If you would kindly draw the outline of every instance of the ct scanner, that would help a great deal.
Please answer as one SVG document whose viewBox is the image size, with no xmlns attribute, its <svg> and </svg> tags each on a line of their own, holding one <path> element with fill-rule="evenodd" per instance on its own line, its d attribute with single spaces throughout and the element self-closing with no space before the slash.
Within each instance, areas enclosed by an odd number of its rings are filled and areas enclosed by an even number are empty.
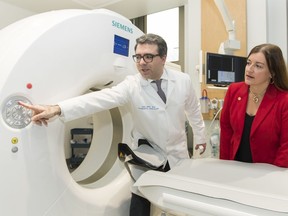
<svg viewBox="0 0 288 216">
<path fill-rule="evenodd" d="M 127 19 L 111 11 L 100 9 L 98 10 L 69 10 L 53 11 L 29 17 L 15 23 L 5 28 L 0 31 L 0 104 L 1 108 L 0 129 L 1 174 L 0 187 L 0 215 L 15 216 L 64 216 L 127 215 L 130 203 L 130 192 L 131 180 L 123 166 L 117 159 L 117 142 L 128 142 L 131 126 L 131 118 L 125 107 L 101 113 L 92 117 L 94 130 L 93 139 L 89 152 L 80 167 L 70 174 L 65 161 L 63 144 L 64 140 L 65 125 L 58 119 L 53 119 L 47 127 L 41 127 L 30 123 L 31 112 L 18 105 L 19 100 L 35 104 L 53 104 L 70 97 L 81 95 L 91 89 L 99 89 L 112 86 L 118 83 L 127 75 L 137 72 L 131 56 L 134 52 L 135 39 L 144 34 Z"/>
<path fill-rule="evenodd" d="M 83 94 L 89 90 L 96 90 L 112 86 L 120 82 L 126 75 L 136 73 L 131 57 L 136 38 L 142 34 L 129 20 L 113 12 L 101 9 L 92 11 L 80 10 L 72 10 L 54 11 L 30 17 L 17 22 L 0 31 L 0 104 L 1 108 L 0 129 L 1 174 L 0 183 L 0 215 L 11 216 L 93 216 L 97 215 L 118 216 L 127 216 L 129 207 L 131 180 L 123 165 L 117 159 L 117 142 L 129 142 L 129 136 L 132 125 L 132 120 L 127 108 L 123 107 L 93 115 L 93 140 L 89 151 L 84 161 L 73 173 L 69 172 L 66 164 L 63 144 L 66 125 L 58 118 L 51 120 L 48 127 L 31 124 L 30 118 L 31 112 L 18 105 L 18 101 L 36 104 L 54 104 L 62 100 Z M 209 158 L 205 159 L 185 160 L 167 173 L 149 171 L 143 174 L 135 185 L 154 204 L 169 213 L 177 215 L 211 216 L 211 215 L 228 216 L 288 216 L 288 210 L 288 173 L 285 169 L 265 164 L 244 164 L 233 161 L 223 161 Z"/>
</svg>

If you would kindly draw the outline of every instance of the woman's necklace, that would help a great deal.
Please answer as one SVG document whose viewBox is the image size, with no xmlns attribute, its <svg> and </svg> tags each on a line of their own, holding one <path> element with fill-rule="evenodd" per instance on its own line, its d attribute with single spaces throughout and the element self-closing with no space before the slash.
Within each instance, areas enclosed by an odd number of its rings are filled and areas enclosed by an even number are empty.
<svg viewBox="0 0 288 216">
<path fill-rule="evenodd" d="M 251 89 L 252 88 L 249 88 L 249 92 L 251 93 L 253 97 L 252 100 L 257 104 L 258 103 L 260 99 L 259 98 L 263 96 L 267 88 L 266 88 L 259 94 L 254 93 Z"/>
</svg>

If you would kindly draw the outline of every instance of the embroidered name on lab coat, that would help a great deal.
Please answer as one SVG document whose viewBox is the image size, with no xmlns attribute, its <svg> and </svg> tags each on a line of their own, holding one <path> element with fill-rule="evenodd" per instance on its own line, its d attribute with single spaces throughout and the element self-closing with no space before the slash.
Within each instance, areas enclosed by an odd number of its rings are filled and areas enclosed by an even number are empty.
<svg viewBox="0 0 288 216">
<path fill-rule="evenodd" d="M 138 107 L 138 109 L 143 110 L 159 110 L 159 107 L 148 105 L 146 106 L 142 106 Z"/>
</svg>

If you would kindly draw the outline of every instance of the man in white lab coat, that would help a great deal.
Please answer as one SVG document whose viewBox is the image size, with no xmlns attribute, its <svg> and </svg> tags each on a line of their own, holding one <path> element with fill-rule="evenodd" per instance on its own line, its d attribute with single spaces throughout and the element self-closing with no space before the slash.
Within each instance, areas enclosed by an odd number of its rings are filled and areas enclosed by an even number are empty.
<svg viewBox="0 0 288 216">
<path fill-rule="evenodd" d="M 47 125 L 47 120 L 56 115 L 61 115 L 64 121 L 68 121 L 95 113 L 101 111 L 124 105 L 129 103 L 134 123 L 134 128 L 132 134 L 134 140 L 132 144 L 132 148 L 137 146 L 138 139 L 146 139 L 150 142 L 159 146 L 167 154 L 168 162 L 168 170 L 175 165 L 178 161 L 189 157 L 185 127 L 185 122 L 187 119 L 192 127 L 196 149 L 200 146 L 206 147 L 205 132 L 205 128 L 198 99 L 195 94 L 190 77 L 186 74 L 181 72 L 164 69 L 167 53 L 167 46 L 165 40 L 159 36 L 154 34 L 148 34 L 142 36 L 136 40 L 135 51 L 133 58 L 140 73 L 133 75 L 127 76 L 125 80 L 111 88 L 69 99 L 52 106 L 31 105 L 20 103 L 22 105 L 34 111 L 32 119 L 35 123 Z M 130 216 L 150 216 L 150 205 L 149 201 L 133 193 L 132 194 L 130 212 Z M 156 80 L 160 80 L 161 89 L 157 89 Z M 164 94 L 163 99 L 156 93 L 163 90 Z"/>
</svg>

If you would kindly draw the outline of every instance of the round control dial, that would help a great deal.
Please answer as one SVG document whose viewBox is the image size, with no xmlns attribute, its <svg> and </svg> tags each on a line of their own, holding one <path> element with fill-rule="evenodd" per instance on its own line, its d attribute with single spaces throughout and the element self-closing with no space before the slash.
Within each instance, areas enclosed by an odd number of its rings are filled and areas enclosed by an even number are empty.
<svg viewBox="0 0 288 216">
<path fill-rule="evenodd" d="M 30 124 L 33 111 L 22 106 L 17 103 L 20 101 L 30 104 L 32 103 L 26 98 L 22 96 L 15 96 L 10 98 L 4 103 L 2 110 L 2 116 L 4 120 L 7 125 L 13 128 L 20 129 L 25 127 Z"/>
</svg>

